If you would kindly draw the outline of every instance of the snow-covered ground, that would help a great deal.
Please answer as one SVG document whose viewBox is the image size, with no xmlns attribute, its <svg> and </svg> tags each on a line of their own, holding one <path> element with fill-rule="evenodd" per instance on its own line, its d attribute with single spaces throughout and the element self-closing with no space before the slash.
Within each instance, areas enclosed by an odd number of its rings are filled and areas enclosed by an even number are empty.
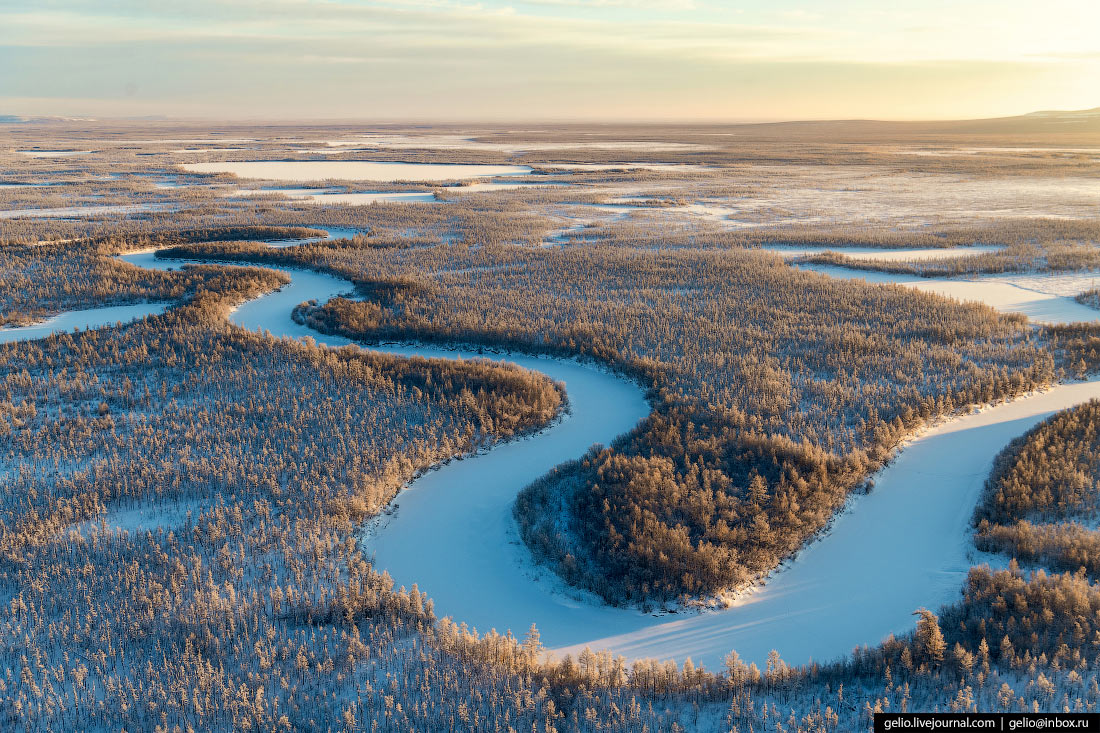
<svg viewBox="0 0 1100 733">
<path fill-rule="evenodd" d="M 87 141 L 99 144 L 128 145 L 153 145 L 176 144 L 201 144 L 205 145 L 235 143 L 257 142 L 256 138 L 239 138 L 221 137 L 216 134 L 207 138 L 174 138 L 152 139 L 141 139 L 98 137 Z"/>
<path fill-rule="evenodd" d="M 124 204 L 120 205 L 98 205 L 55 208 L 31 208 L 0 211 L 0 219 L 29 218 L 65 218 L 98 216 L 114 214 L 126 214 L 140 212 L 156 212 L 169 210 L 171 206 L 159 204 Z"/>
<path fill-rule="evenodd" d="M 252 148 L 233 147 L 211 148 L 203 147 L 205 148 L 187 148 L 175 149 L 170 152 L 180 154 L 203 154 L 213 152 L 237 152 L 247 150 Z"/>
<path fill-rule="evenodd" d="M 792 226 L 799 227 L 814 223 L 861 228 L 879 226 L 919 233 L 929 228 L 972 227 L 986 220 L 1010 221 L 1032 219 L 1092 220 L 1100 202 L 1100 179 L 1084 176 L 1012 176 L 995 178 L 923 173 L 886 173 L 853 166 L 829 166 L 826 176 L 820 166 L 759 166 L 737 173 L 739 184 L 746 185 L 742 194 L 697 197 L 690 187 L 677 195 L 695 203 L 670 210 L 694 214 L 732 228 Z M 633 186 L 633 195 L 646 195 L 645 187 Z M 668 183 L 661 183 L 661 196 L 670 194 Z"/>
<path fill-rule="evenodd" d="M 334 193 L 312 194 L 294 197 L 322 205 L 365 205 L 373 203 L 431 203 L 436 201 L 433 193 L 429 192 L 364 192 L 360 193 Z"/>
<path fill-rule="evenodd" d="M 374 203 L 432 203 L 438 201 L 433 191 L 383 192 L 346 192 L 330 189 L 280 188 L 264 188 L 229 191 L 226 196 L 254 196 L 275 193 L 301 200 L 324 205 L 364 205 Z M 510 182 L 480 182 L 467 185 L 443 188 L 442 191 L 458 194 L 489 191 L 516 190 L 523 188 L 568 185 L 560 182 L 519 181 Z"/>
<path fill-rule="evenodd" d="M 981 276 L 971 279 L 923 278 L 916 276 L 866 271 L 828 265 L 800 265 L 801 268 L 844 279 L 858 279 L 873 283 L 894 283 L 967 301 L 981 302 L 1003 312 L 1020 313 L 1039 323 L 1054 324 L 1100 320 L 1100 312 L 1073 299 L 1080 292 L 1100 286 L 1100 273 L 1090 272 L 1014 274 Z"/>
<path fill-rule="evenodd" d="M 79 329 L 93 329 L 132 321 L 151 315 L 163 313 L 167 306 L 163 303 L 142 303 L 144 304 L 125 305 L 65 312 L 39 323 L 24 327 L 0 328 L 0 343 L 39 339 L 54 333 Z"/>
<path fill-rule="evenodd" d="M 528 166 L 472 164 L 445 164 L 361 161 L 249 161 L 245 162 L 209 162 L 180 164 L 181 169 L 199 173 L 228 173 L 244 178 L 299 182 L 333 179 L 383 182 L 390 181 L 444 181 L 508 175 L 524 175 L 532 172 Z"/>
<path fill-rule="evenodd" d="M 951 248 L 927 248 L 893 249 L 869 247 L 817 246 L 795 246 L 773 245 L 760 248 L 787 258 L 819 254 L 829 251 L 840 253 L 857 259 L 890 262 L 901 262 L 951 259 L 1001 251 L 1004 247 L 981 245 Z"/>
<path fill-rule="evenodd" d="M 1018 153 L 1027 154 L 1031 153 L 1052 154 L 1062 153 L 1071 155 L 1096 153 L 1100 156 L 1100 147 L 1019 147 L 985 146 L 980 147 L 925 149 L 904 149 L 897 151 L 903 154 L 936 157 L 964 155 L 978 155 L 988 153 Z"/>
<path fill-rule="evenodd" d="M 211 508 L 213 502 L 206 500 L 193 500 L 150 502 L 140 506 L 112 511 L 95 520 L 84 521 L 73 526 L 69 529 L 87 538 L 97 529 L 111 533 L 122 532 L 138 533 L 148 531 L 156 531 L 159 527 L 168 530 L 175 529 L 184 524 L 189 513 L 194 521 L 203 511 Z"/>
<path fill-rule="evenodd" d="M 418 479 L 398 498 L 396 515 L 385 518 L 367 542 L 378 564 L 403 585 L 416 583 L 434 599 L 437 611 L 479 628 L 521 632 L 533 621 L 555 654 L 578 653 L 585 645 L 633 658 L 690 658 L 715 670 L 731 648 L 760 665 L 774 647 L 791 663 L 830 659 L 913 627 L 912 611 L 921 606 L 936 608 L 957 598 L 971 563 L 970 516 L 994 457 L 1014 438 L 1058 410 L 1100 395 L 1100 381 L 1069 385 L 944 423 L 914 441 L 877 479 L 877 487 L 869 496 L 855 498 L 827 535 L 727 611 L 656 616 L 574 600 L 535 575 L 511 528 L 510 508 L 516 491 L 558 457 L 568 438 L 554 431 L 623 415 L 623 406 L 599 384 L 593 393 L 586 381 L 517 360 L 526 366 L 565 378 L 575 415 L 538 438 L 497 447 L 486 455 L 447 465 Z M 425 354 L 418 348 L 401 353 Z"/>
</svg>

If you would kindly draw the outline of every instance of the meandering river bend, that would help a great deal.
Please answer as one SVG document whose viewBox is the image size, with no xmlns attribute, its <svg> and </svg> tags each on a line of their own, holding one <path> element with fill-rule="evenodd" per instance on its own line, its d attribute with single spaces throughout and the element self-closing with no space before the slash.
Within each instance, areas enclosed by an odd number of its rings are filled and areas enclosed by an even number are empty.
<svg viewBox="0 0 1100 733">
<path fill-rule="evenodd" d="M 656 615 L 609 607 L 567 593 L 533 567 L 514 530 L 510 509 L 517 492 L 557 464 L 580 457 L 593 443 L 608 443 L 637 424 L 649 411 L 640 387 L 598 368 L 571 361 L 514 354 L 475 353 L 423 347 L 379 348 L 406 356 L 508 360 L 565 382 L 572 413 L 535 436 L 498 445 L 483 453 L 447 463 L 413 481 L 363 537 L 365 550 L 401 585 L 417 584 L 434 599 L 436 612 L 485 631 L 491 628 L 522 634 L 534 621 L 546 645 L 556 653 L 575 652 L 588 645 L 632 658 L 687 658 L 715 670 L 732 648 L 746 660 L 761 663 L 773 647 L 790 663 L 831 659 L 913 627 L 912 611 L 921 606 L 935 608 L 955 600 L 973 558 L 968 521 L 993 459 L 1009 441 L 1057 411 L 1100 396 L 1100 380 L 1065 385 L 944 422 L 913 439 L 878 477 L 872 494 L 854 497 L 827 533 L 771 575 L 763 586 L 744 593 L 733 607 L 718 611 Z M 291 285 L 245 303 L 233 311 L 231 320 L 242 327 L 270 332 L 274 337 L 310 338 L 334 348 L 352 343 L 347 339 L 319 334 L 289 318 L 293 307 L 306 300 L 324 301 L 352 289 L 348 282 L 312 271 L 282 270 L 292 277 Z M 159 269 L 179 267 L 180 261 L 159 260 L 152 251 L 122 257 L 136 266 Z M 85 319 L 90 327 L 118 319 Z M 47 323 L 24 339 L 43 336 Z M 66 328 L 81 324 L 65 317 Z M 147 314 L 163 308 L 149 305 Z"/>
</svg>

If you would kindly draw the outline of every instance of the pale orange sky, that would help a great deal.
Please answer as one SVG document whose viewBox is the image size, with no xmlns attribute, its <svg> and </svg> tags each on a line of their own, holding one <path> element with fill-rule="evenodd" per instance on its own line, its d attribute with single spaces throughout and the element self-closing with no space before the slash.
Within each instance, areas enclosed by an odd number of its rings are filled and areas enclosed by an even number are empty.
<svg viewBox="0 0 1100 733">
<path fill-rule="evenodd" d="M 1001 116 L 1041 109 L 1078 109 L 1100 106 L 1100 4 L 1090 0 L 961 0 L 710 2 L 703 0 L 489 0 L 480 3 L 437 0 L 191 0 L 185 3 L 157 3 L 146 0 L 13 0 L 0 6 L 0 114 L 151 115 L 251 118 L 724 120 L 851 118 L 919 119 Z"/>
</svg>

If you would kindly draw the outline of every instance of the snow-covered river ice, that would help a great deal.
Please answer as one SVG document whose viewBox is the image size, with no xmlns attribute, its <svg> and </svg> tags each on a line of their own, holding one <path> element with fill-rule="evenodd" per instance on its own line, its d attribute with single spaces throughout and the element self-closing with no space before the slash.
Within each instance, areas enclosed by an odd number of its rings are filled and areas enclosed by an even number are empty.
<svg viewBox="0 0 1100 733">
<path fill-rule="evenodd" d="M 922 606 L 934 609 L 957 598 L 973 558 L 968 520 L 994 458 L 1008 442 L 1055 412 L 1100 396 L 1100 380 L 1059 385 L 1046 391 L 947 420 L 913 438 L 877 477 L 872 494 L 853 497 L 828 532 L 727 609 L 658 615 L 610 607 L 565 592 L 544 572 L 537 572 L 516 535 L 510 511 L 516 492 L 557 464 L 580 457 L 592 443 L 608 443 L 637 424 L 649 411 L 641 387 L 588 364 L 538 357 L 414 347 L 381 348 L 399 355 L 451 358 L 477 357 L 512 361 L 565 382 L 572 412 L 539 434 L 500 445 L 475 456 L 449 462 L 415 480 L 396 499 L 391 510 L 364 531 L 364 549 L 401 585 L 416 584 L 434 599 L 436 612 L 487 632 L 490 628 L 522 634 L 534 621 L 545 644 L 556 653 L 576 652 L 587 645 L 628 657 L 687 658 L 717 670 L 730 649 L 761 665 L 772 648 L 790 663 L 828 660 L 913 628 L 913 610 Z M 230 319 L 241 326 L 295 339 L 308 336 L 333 347 L 350 343 L 347 339 L 322 335 L 290 320 L 292 307 L 311 298 L 321 302 L 352 289 L 348 282 L 315 272 L 288 270 L 292 284 L 239 306 Z M 178 261 L 158 260 L 152 252 L 124 256 L 133 265 L 161 269 L 181 266 Z"/>
<path fill-rule="evenodd" d="M 1037 323 L 1054 324 L 1100 320 L 1100 311 L 1075 301 L 1074 296 L 1084 291 L 1100 287 L 1100 272 L 1028 273 L 977 276 L 968 278 L 925 278 L 913 275 L 896 274 L 829 265 L 803 264 L 799 268 L 843 279 L 857 279 L 872 283 L 886 283 L 897 284 L 966 301 L 981 302 L 1005 313 L 1022 313 Z"/>
</svg>

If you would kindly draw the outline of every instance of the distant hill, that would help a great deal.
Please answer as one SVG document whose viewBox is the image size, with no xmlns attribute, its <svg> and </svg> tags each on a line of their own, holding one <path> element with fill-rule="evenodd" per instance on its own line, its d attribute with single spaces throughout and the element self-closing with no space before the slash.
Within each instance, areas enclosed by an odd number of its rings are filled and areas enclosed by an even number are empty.
<svg viewBox="0 0 1100 733">
<path fill-rule="evenodd" d="M 1100 117 L 1100 107 L 1090 109 L 1074 111 L 1056 110 L 1039 111 L 1030 113 L 1023 117 L 1040 117 L 1050 119 L 1074 120 Z"/>
<path fill-rule="evenodd" d="M 87 117 L 72 117 L 50 116 L 31 116 L 0 114 L 0 124 L 48 123 L 51 122 L 82 122 L 95 121 L 97 118 Z"/>
<path fill-rule="evenodd" d="M 923 135 L 1028 135 L 1043 134 L 1100 135 L 1100 107 L 1084 110 L 1048 110 L 1008 117 L 962 120 L 924 121 L 893 121 L 858 119 L 741 124 L 734 126 L 734 130 L 750 136 L 756 134 L 761 136 L 786 135 L 826 136 L 833 138 L 864 136 Z"/>
</svg>

